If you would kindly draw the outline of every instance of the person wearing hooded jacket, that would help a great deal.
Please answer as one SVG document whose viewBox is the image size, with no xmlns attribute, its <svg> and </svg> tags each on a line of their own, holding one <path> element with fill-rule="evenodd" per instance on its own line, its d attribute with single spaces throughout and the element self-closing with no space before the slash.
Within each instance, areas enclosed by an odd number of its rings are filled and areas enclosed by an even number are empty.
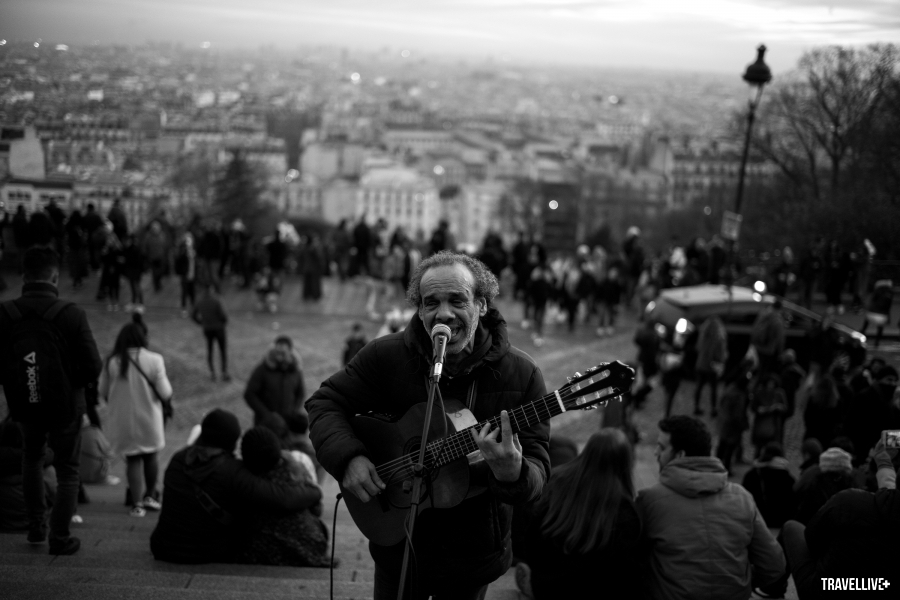
<svg viewBox="0 0 900 600">
<path fill-rule="evenodd" d="M 232 413 L 215 408 L 203 418 L 198 441 L 174 454 L 165 474 L 163 504 L 157 525 L 150 537 L 150 549 L 157 560 L 185 564 L 197 564 L 213 562 L 236 562 L 251 539 L 253 517 L 284 515 L 316 506 L 321 500 L 321 491 L 315 484 L 297 481 L 290 485 L 278 483 L 255 475 L 233 454 L 241 432 L 237 418 Z"/>
<path fill-rule="evenodd" d="M 254 426 L 259 425 L 273 413 L 281 417 L 288 426 L 292 433 L 303 434 L 308 431 L 308 420 L 307 411 L 304 406 L 305 392 L 304 378 L 300 367 L 299 356 L 295 353 L 292 339 L 288 336 L 282 335 L 277 337 L 274 344 L 267 352 L 264 358 L 253 371 L 245 389 L 244 398 L 254 414 Z"/>
<path fill-rule="evenodd" d="M 709 598 L 749 599 L 753 588 L 777 582 L 785 570 L 785 558 L 781 548 L 768 528 L 751 494 L 739 485 L 728 481 L 728 473 L 719 459 L 711 457 L 711 436 L 703 421 L 679 414 L 659 421 L 660 431 L 656 454 L 660 469 L 660 483 L 638 492 L 637 505 L 643 527 L 643 542 L 647 556 L 645 584 L 648 597 L 658 600 Z"/>
<path fill-rule="evenodd" d="M 546 393 L 541 371 L 526 354 L 510 345 L 505 321 L 492 302 L 499 290 L 497 280 L 481 262 L 462 254 L 441 252 L 422 261 L 414 272 L 407 294 L 408 303 L 418 309 L 404 330 L 372 341 L 359 352 L 347 366 L 327 379 L 308 401 L 311 437 L 321 464 L 341 483 L 346 493 L 355 495 L 363 502 L 372 501 L 385 488 L 366 447 L 353 431 L 349 419 L 356 413 L 371 411 L 401 415 L 413 406 L 426 401 L 433 354 L 430 332 L 437 323 L 452 329 L 439 386 L 443 400 L 474 401 L 472 412 L 479 422 L 499 415 L 501 426 L 470 431 L 485 460 L 470 467 L 470 477 L 487 485 L 487 492 L 472 496 L 451 508 L 425 510 L 419 515 L 412 538 L 417 579 L 412 585 L 421 595 L 435 594 L 434 598 L 483 598 L 488 585 L 508 570 L 512 560 L 510 537 L 513 506 L 538 498 L 549 473 L 548 443 L 549 424 L 540 423 L 523 428 L 513 436 L 507 411 L 541 398 Z M 369 548 L 375 562 L 374 599 L 396 598 L 405 543 L 387 546 L 370 543 Z"/>
</svg>

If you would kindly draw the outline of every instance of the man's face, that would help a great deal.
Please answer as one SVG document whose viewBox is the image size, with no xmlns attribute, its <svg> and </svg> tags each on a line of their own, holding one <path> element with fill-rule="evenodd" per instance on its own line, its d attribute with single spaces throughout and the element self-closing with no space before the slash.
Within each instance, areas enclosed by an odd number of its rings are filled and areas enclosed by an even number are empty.
<svg viewBox="0 0 900 600">
<path fill-rule="evenodd" d="M 486 313 L 486 301 L 482 298 L 474 298 L 474 277 L 467 267 L 459 264 L 431 268 L 423 275 L 420 285 L 420 291 L 422 298 L 418 314 L 429 334 L 436 323 L 447 325 L 451 331 L 451 337 L 447 349 L 447 354 L 457 354 L 465 349 L 470 351 L 480 317 Z"/>
<path fill-rule="evenodd" d="M 279 343 L 275 345 L 275 351 L 274 356 L 277 362 L 284 364 L 289 362 L 292 352 L 291 347 L 287 344 L 283 343 Z"/>
<path fill-rule="evenodd" d="M 657 446 L 655 450 L 655 455 L 657 459 L 660 470 L 673 459 L 684 454 L 681 452 L 675 453 L 671 444 L 670 434 L 665 432 L 660 431 L 659 433 Z"/>
</svg>

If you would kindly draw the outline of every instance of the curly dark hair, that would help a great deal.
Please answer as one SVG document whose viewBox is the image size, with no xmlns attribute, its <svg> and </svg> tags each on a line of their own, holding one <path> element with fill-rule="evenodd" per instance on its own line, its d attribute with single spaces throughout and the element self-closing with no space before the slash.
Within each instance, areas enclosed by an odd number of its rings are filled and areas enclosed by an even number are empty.
<svg viewBox="0 0 900 600">
<path fill-rule="evenodd" d="M 660 431 L 670 434 L 671 445 L 674 453 L 684 451 L 686 456 L 711 456 L 711 434 L 703 421 L 686 415 L 675 415 L 659 421 L 658 426 Z"/>
<path fill-rule="evenodd" d="M 472 273 L 474 280 L 474 297 L 486 299 L 488 307 L 492 306 L 493 299 L 499 294 L 499 284 L 497 279 L 484 263 L 468 255 L 449 251 L 441 251 L 421 261 L 412 275 L 407 291 L 407 301 L 413 307 L 418 308 L 421 302 L 420 286 L 421 280 L 426 271 L 433 268 L 458 264 L 465 266 Z"/>
</svg>

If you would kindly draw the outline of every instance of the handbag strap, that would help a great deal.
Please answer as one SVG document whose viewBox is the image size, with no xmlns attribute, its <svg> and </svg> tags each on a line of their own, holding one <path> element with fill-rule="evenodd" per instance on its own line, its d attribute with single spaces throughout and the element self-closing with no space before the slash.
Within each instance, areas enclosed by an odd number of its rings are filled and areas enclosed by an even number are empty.
<svg viewBox="0 0 900 600">
<path fill-rule="evenodd" d="M 130 362 L 134 365 L 137 370 L 143 377 L 150 387 L 159 402 L 164 403 L 165 401 L 158 392 L 154 384 L 146 374 L 141 368 L 138 362 L 129 354 L 129 358 Z"/>
<path fill-rule="evenodd" d="M 199 486 L 196 482 L 192 481 L 193 484 L 195 497 L 206 512 L 216 521 L 220 524 L 227 527 L 233 525 L 235 521 L 234 516 L 226 510 L 221 507 L 208 493 Z"/>
</svg>

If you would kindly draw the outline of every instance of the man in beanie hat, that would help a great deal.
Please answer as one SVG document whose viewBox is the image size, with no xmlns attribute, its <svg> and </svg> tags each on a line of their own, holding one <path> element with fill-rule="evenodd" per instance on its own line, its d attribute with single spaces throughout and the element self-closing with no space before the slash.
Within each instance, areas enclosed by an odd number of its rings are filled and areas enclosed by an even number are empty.
<svg viewBox="0 0 900 600">
<path fill-rule="evenodd" d="M 821 472 L 825 473 L 832 472 L 836 472 L 849 474 L 853 471 L 852 460 L 852 456 L 846 451 L 836 447 L 832 447 L 824 451 L 819 458 L 819 465 Z"/>
<path fill-rule="evenodd" d="M 863 478 L 857 476 L 852 464 L 853 443 L 845 437 L 839 437 L 834 440 L 829 448 L 820 454 L 818 463 L 803 472 L 795 487 L 797 506 L 796 520 L 803 524 L 807 524 L 812 517 L 832 496 L 841 491 L 852 488 L 864 488 Z"/>
<path fill-rule="evenodd" d="M 151 549 L 156 559 L 179 563 L 235 562 L 249 541 L 247 525 L 253 517 L 263 514 L 285 514 L 315 506 L 321 501 L 321 491 L 314 485 L 299 481 L 289 485 L 267 480 L 252 473 L 233 453 L 240 435 L 240 427 L 236 417 L 228 411 L 215 409 L 203 419 L 201 433 L 195 444 L 185 448 L 174 455 L 165 473 L 164 494 L 166 501 L 151 537 Z"/>
</svg>

